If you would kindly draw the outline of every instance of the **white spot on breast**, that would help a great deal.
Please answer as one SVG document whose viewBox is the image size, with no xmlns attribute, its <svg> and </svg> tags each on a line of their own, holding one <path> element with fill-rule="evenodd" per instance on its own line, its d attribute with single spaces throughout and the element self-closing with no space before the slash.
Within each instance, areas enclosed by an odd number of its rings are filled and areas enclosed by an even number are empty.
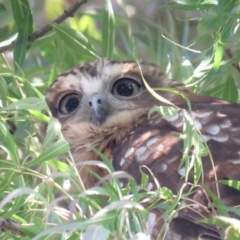
<svg viewBox="0 0 240 240">
<path fill-rule="evenodd" d="M 212 118 L 212 112 L 205 112 L 198 114 L 198 117 L 202 119 L 200 120 L 202 124 L 205 124 L 209 122 Z"/>
<path fill-rule="evenodd" d="M 150 236 L 152 234 L 153 228 L 155 224 L 156 218 L 156 214 L 151 212 L 149 212 L 148 217 L 147 223 L 149 234 L 150 232 Z"/>
<path fill-rule="evenodd" d="M 183 168 L 178 169 L 178 174 L 182 176 L 184 176 L 186 171 L 185 168 L 186 167 L 181 167 Z"/>
<path fill-rule="evenodd" d="M 167 160 L 168 164 L 169 164 L 177 160 L 178 158 L 178 156 L 174 156 L 176 157 L 168 158 Z"/>
<path fill-rule="evenodd" d="M 180 117 L 178 116 L 180 115 L 176 114 L 173 116 L 166 119 L 171 122 L 176 120 Z"/>
<path fill-rule="evenodd" d="M 145 160 L 149 157 L 149 152 L 148 154 L 147 147 L 145 146 L 143 146 L 139 148 L 135 151 L 135 155 L 136 157 L 138 162 L 141 162 Z"/>
<path fill-rule="evenodd" d="M 218 112 L 216 115 L 218 118 L 222 118 L 227 116 L 228 115 L 224 114 Z"/>
<path fill-rule="evenodd" d="M 121 158 L 120 165 L 121 167 L 125 162 L 125 158 Z"/>
<path fill-rule="evenodd" d="M 230 130 L 231 132 L 235 132 L 240 131 L 240 128 L 238 127 L 231 127 Z"/>
<path fill-rule="evenodd" d="M 199 140 L 202 142 L 209 142 L 207 141 L 211 140 L 211 136 L 207 135 L 203 134 L 205 135 L 199 136 Z"/>
<path fill-rule="evenodd" d="M 127 158 L 133 153 L 134 149 L 133 147 L 129 149 L 128 150 L 125 154 L 125 158 Z"/>
<path fill-rule="evenodd" d="M 224 142 L 228 140 L 229 138 L 230 137 L 226 134 L 219 136 L 212 136 L 212 139 L 218 142 Z"/>
<path fill-rule="evenodd" d="M 183 124 L 183 123 L 182 119 L 178 119 L 177 121 L 172 122 L 172 125 L 177 128 L 181 127 Z"/>
<path fill-rule="evenodd" d="M 141 155 L 146 152 L 147 148 L 146 146 L 141 146 L 143 147 L 137 148 L 137 149 L 135 153 L 135 154 L 139 156 L 140 155 Z"/>
<path fill-rule="evenodd" d="M 149 190 L 150 191 L 153 187 L 153 183 L 149 182 L 146 187 L 148 191 Z"/>
<path fill-rule="evenodd" d="M 240 164 L 240 159 L 232 159 L 230 160 L 228 161 L 234 164 Z"/>
<path fill-rule="evenodd" d="M 157 142 L 158 138 L 154 137 L 152 138 L 151 138 L 147 141 L 146 146 L 149 147 L 155 143 Z"/>
<path fill-rule="evenodd" d="M 212 113 L 213 112 L 201 112 L 197 114 L 199 117 L 200 118 L 205 118 L 209 117 Z"/>
<path fill-rule="evenodd" d="M 196 127 L 200 130 L 201 130 L 202 126 L 201 122 L 197 119 L 194 119 L 194 123 Z"/>
<path fill-rule="evenodd" d="M 219 133 L 220 129 L 219 125 L 215 124 L 211 124 L 204 126 L 204 130 L 210 134 L 214 135 L 218 133 Z"/>
<path fill-rule="evenodd" d="M 160 144 L 156 146 L 156 149 L 161 150 L 159 149 L 164 149 L 164 145 L 162 144 Z"/>
<path fill-rule="evenodd" d="M 221 128 L 227 128 L 231 126 L 232 125 L 230 120 L 227 118 L 228 119 L 224 119 L 224 121 L 219 124 Z"/>
<path fill-rule="evenodd" d="M 163 163 L 159 164 L 156 168 L 157 168 L 157 172 L 165 172 L 167 170 L 168 166 L 167 164 Z"/>
<path fill-rule="evenodd" d="M 198 209 L 199 208 L 199 204 L 191 204 L 190 206 L 194 208 L 194 209 Z"/>
</svg>

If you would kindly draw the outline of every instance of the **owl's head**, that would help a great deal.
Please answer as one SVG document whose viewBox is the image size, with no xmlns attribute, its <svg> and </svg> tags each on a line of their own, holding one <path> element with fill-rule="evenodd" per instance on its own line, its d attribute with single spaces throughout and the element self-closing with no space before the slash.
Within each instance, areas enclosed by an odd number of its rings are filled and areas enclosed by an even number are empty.
<svg viewBox="0 0 240 240">
<path fill-rule="evenodd" d="M 175 85 L 181 86 L 181 84 L 171 81 L 165 75 L 156 65 L 144 62 L 137 63 L 132 61 L 126 61 L 102 59 L 101 60 L 90 62 L 75 68 L 59 76 L 46 93 L 46 100 L 54 117 L 58 118 L 62 125 L 73 123 L 86 123 L 103 128 L 114 127 L 128 124 L 132 124 L 131 121 L 136 121 L 142 114 L 147 114 L 151 107 L 159 103 L 146 89 L 143 81 L 143 77 L 151 88 L 164 87 L 171 87 Z M 170 98 L 166 95 L 171 93 L 166 92 L 162 92 L 163 97 Z"/>
</svg>

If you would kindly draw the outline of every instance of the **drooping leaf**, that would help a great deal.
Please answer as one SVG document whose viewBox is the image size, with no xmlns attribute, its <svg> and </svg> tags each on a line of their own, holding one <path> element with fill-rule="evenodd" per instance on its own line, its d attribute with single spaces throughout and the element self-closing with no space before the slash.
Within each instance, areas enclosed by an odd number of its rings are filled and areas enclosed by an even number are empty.
<svg viewBox="0 0 240 240">
<path fill-rule="evenodd" d="M 13 13 L 14 20 L 17 28 L 18 35 L 14 49 L 14 54 L 15 70 L 22 66 L 27 50 L 28 37 L 33 31 L 33 19 L 31 11 L 28 0 L 11 0 L 12 9 Z"/>
</svg>

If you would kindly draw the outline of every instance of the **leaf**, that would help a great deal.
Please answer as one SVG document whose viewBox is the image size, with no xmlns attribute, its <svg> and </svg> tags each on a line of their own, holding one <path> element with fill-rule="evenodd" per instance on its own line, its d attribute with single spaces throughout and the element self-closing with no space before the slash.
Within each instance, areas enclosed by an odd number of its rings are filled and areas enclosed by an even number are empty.
<svg viewBox="0 0 240 240">
<path fill-rule="evenodd" d="M 80 32 L 73 29 L 62 26 L 60 26 L 56 24 L 51 24 L 51 25 L 53 29 L 62 41 L 69 47 L 76 52 L 87 56 L 93 57 L 94 59 L 99 58 L 96 53 L 96 52 L 93 47 L 85 36 Z"/>
<path fill-rule="evenodd" d="M 218 12 L 215 7 L 210 9 L 209 9 L 199 22 L 198 27 L 198 29 L 199 35 L 210 34 L 211 34 L 215 32 L 221 28 L 223 22 L 223 16 L 220 14 Z"/>
<path fill-rule="evenodd" d="M 3 3 L 0 3 L 0 13 L 6 13 L 7 12 L 6 8 Z"/>
<path fill-rule="evenodd" d="M 29 0 L 10 0 L 11 2 L 14 20 L 17 28 L 18 35 L 14 49 L 14 54 L 15 70 L 17 70 L 17 68 L 22 66 L 27 50 L 28 37 L 33 31 L 33 20 L 30 7 L 28 1 Z"/>
<path fill-rule="evenodd" d="M 1 122 L 0 123 L 0 148 L 2 148 L 9 156 L 11 160 L 15 162 L 15 164 L 19 165 L 20 163 L 19 155 L 18 154 L 17 147 L 12 136 L 9 132 L 5 125 Z"/>
<path fill-rule="evenodd" d="M 236 219 L 222 216 L 216 216 L 218 217 L 201 220 L 201 222 L 208 223 L 219 227 L 225 229 L 224 233 L 225 237 L 224 239 L 239 240 L 240 238 L 240 221 Z"/>
<path fill-rule="evenodd" d="M 223 93 L 222 98 L 226 100 L 236 102 L 238 99 L 238 91 L 237 86 L 236 86 L 233 78 L 231 77 L 229 77 L 226 82 L 225 86 L 223 90 Z"/>
<path fill-rule="evenodd" d="M 1 179 L 0 186 L 0 191 L 1 193 L 5 192 L 6 188 L 7 190 L 11 184 L 12 179 L 18 175 L 18 173 L 14 171 L 8 171 L 4 176 L 4 177 L 5 178 Z"/>
<path fill-rule="evenodd" d="M 45 148 L 45 147 L 50 145 L 55 138 L 59 135 L 61 129 L 61 125 L 57 119 L 53 118 L 51 118 L 47 128 L 47 133 L 43 143 L 43 147 Z"/>
<path fill-rule="evenodd" d="M 213 207 L 216 208 L 217 208 L 218 213 L 223 216 L 227 216 L 227 217 L 229 216 L 228 212 L 223 203 L 210 189 L 206 188 L 205 189 L 208 195 L 213 201 Z"/>
<path fill-rule="evenodd" d="M 105 3 L 105 10 L 103 14 L 103 19 L 102 38 L 102 47 L 104 55 L 104 56 L 108 58 L 112 56 L 113 48 L 114 48 L 115 32 L 115 21 L 114 14 L 110 0 L 106 0 Z"/>
<path fill-rule="evenodd" d="M 211 7 L 213 6 L 211 4 L 199 5 L 195 5 L 191 4 L 193 5 L 176 4 L 166 4 L 168 5 L 164 5 L 160 8 L 163 9 L 175 9 L 187 11 L 192 11 L 207 10 Z"/>
<path fill-rule="evenodd" d="M 219 180 L 218 182 L 229 186 L 234 188 L 240 191 L 240 181 L 232 180 Z"/>
<path fill-rule="evenodd" d="M 2 105 L 3 107 L 7 105 L 7 96 L 9 96 L 7 84 L 4 78 L 0 76 L 0 94 L 1 98 L 0 96 L 0 101 L 2 101 Z"/>
<path fill-rule="evenodd" d="M 96 240 L 105 240 L 109 239 L 110 231 L 104 227 L 100 225 L 92 225 L 88 227 L 87 227 L 86 231 L 83 234 L 83 240 L 89 240 L 87 239 Z"/>
<path fill-rule="evenodd" d="M 222 43 L 218 40 L 215 45 L 215 49 L 214 58 L 213 66 L 214 70 L 218 70 L 219 67 L 223 56 L 224 50 L 224 44 Z"/>
<path fill-rule="evenodd" d="M 40 156 L 35 159 L 34 160 L 27 163 L 27 167 L 30 167 L 43 162 L 54 158 L 62 155 L 66 153 L 70 150 L 69 145 L 64 139 L 61 139 L 55 143 L 50 147 L 46 150 L 41 153 Z"/>
<path fill-rule="evenodd" d="M 8 106 L 2 109 L 3 111 L 12 110 L 24 110 L 22 109 L 29 110 L 46 110 L 47 108 L 47 106 L 44 100 L 41 99 L 36 97 L 30 97 L 28 98 L 20 99 L 19 101 L 9 104 Z"/>
</svg>

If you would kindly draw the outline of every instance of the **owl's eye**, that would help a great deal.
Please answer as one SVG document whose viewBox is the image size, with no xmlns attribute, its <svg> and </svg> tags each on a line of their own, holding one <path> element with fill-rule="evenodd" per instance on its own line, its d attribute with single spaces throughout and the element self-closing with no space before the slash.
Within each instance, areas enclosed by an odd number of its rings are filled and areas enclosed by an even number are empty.
<svg viewBox="0 0 240 240">
<path fill-rule="evenodd" d="M 139 83 L 132 79 L 128 78 L 121 78 L 123 79 L 119 79 L 113 86 L 112 92 L 113 94 L 114 95 L 126 97 L 132 96 L 139 92 L 140 88 L 141 87 Z"/>
<path fill-rule="evenodd" d="M 80 99 L 79 95 L 71 93 L 67 95 L 62 98 L 59 104 L 59 112 L 63 114 L 67 114 L 72 112 L 78 107 L 80 103 Z"/>
</svg>

